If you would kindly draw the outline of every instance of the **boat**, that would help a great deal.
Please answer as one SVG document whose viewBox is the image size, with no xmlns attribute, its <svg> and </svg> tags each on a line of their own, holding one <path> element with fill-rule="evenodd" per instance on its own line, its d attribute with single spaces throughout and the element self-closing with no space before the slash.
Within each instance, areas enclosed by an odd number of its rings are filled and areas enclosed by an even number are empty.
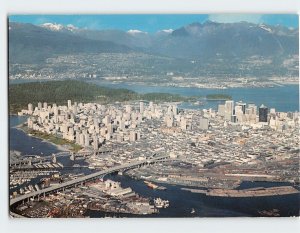
<svg viewBox="0 0 300 233">
<path fill-rule="evenodd" d="M 149 181 L 144 181 L 144 182 L 149 188 L 156 189 L 159 187 L 153 183 Z"/>
<path fill-rule="evenodd" d="M 154 199 L 154 204 L 156 208 L 165 208 L 169 207 L 169 201 L 167 200 L 162 200 L 161 198 L 158 198 Z"/>
<path fill-rule="evenodd" d="M 144 181 L 144 182 L 149 188 L 154 189 L 162 190 L 166 190 L 166 187 L 162 186 L 159 186 L 149 181 Z"/>
</svg>

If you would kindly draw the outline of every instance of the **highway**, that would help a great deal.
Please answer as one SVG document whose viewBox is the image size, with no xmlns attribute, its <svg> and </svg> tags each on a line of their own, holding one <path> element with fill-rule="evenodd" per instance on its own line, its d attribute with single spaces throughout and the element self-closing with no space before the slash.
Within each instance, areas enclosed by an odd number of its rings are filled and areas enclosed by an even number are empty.
<svg viewBox="0 0 300 233">
<path fill-rule="evenodd" d="M 61 184 L 56 186 L 50 187 L 33 192 L 23 195 L 17 197 L 10 200 L 10 206 L 15 205 L 13 204 L 19 203 L 26 200 L 29 200 L 30 198 L 39 197 L 42 195 L 56 191 L 58 191 L 75 186 L 79 184 L 82 184 L 88 181 L 90 181 L 102 176 L 119 171 L 131 169 L 137 167 L 141 165 L 147 165 L 162 161 L 170 161 L 170 160 L 169 156 L 158 156 L 160 157 L 155 157 L 151 159 L 138 161 L 132 163 L 128 163 L 110 168 L 105 170 L 93 173 L 79 178 L 62 183 Z"/>
</svg>

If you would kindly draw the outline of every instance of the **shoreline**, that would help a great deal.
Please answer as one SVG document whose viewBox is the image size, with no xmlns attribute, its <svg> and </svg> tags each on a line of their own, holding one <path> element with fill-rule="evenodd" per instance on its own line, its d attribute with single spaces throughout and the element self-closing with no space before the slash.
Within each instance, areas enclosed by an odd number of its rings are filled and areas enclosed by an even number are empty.
<svg viewBox="0 0 300 233">
<path fill-rule="evenodd" d="M 56 147 L 56 149 L 57 149 L 63 152 L 71 152 L 71 150 L 66 148 L 62 145 L 59 145 L 45 139 L 34 135 L 29 135 L 22 127 L 23 123 L 22 123 L 18 125 L 11 128 L 14 128 L 23 132 L 28 136 L 34 138 L 40 139 L 43 143 L 44 142 L 48 143 Z"/>
<path fill-rule="evenodd" d="M 206 196 L 213 196 L 215 195 L 208 195 L 207 194 L 208 190 L 220 190 L 223 188 L 216 188 L 201 186 L 197 186 L 189 184 L 170 181 L 162 181 L 154 179 L 148 179 L 150 180 L 143 179 L 131 174 L 125 173 L 124 175 L 132 179 L 144 182 L 144 181 L 148 181 L 156 183 L 162 185 L 182 186 L 181 190 L 188 191 L 192 193 L 206 194 Z M 240 189 L 232 188 L 230 189 L 223 189 L 232 192 L 241 192 L 248 190 L 255 189 L 257 188 L 248 188 Z M 289 187 L 293 188 L 298 191 L 297 192 L 287 193 L 279 195 L 280 196 L 284 196 L 294 194 L 300 194 L 300 191 L 297 189 L 290 183 Z M 265 196 L 270 196 L 268 197 L 278 196 L 277 192 L 276 194 L 268 195 L 262 195 Z M 278 183 L 278 181 L 266 181 L 264 182 L 271 183 Z M 216 195 L 214 196 L 216 197 L 231 197 L 229 196 Z M 252 197 L 261 197 L 261 195 L 252 195 Z M 275 187 L 265 187 L 265 189 L 272 189 Z M 274 186 L 277 187 L 282 187 L 287 185 L 277 185 L 279 186 Z M 261 182 L 259 181 L 252 181 L 255 182 Z"/>
</svg>

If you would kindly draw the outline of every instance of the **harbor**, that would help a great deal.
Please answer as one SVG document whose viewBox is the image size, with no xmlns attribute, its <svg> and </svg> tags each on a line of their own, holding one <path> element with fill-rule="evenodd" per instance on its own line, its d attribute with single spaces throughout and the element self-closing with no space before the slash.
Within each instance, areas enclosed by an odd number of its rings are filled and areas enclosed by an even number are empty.
<svg viewBox="0 0 300 233">
<path fill-rule="evenodd" d="M 182 188 L 182 190 L 189 191 L 193 193 L 205 194 L 206 196 L 225 197 L 255 197 L 274 196 L 278 196 L 294 194 L 298 194 L 299 192 L 297 189 L 291 186 L 281 186 L 277 187 L 272 187 L 268 188 L 262 187 L 258 187 L 246 189 L 239 190 L 221 189 L 210 189 L 206 190 L 196 189 Z"/>
</svg>

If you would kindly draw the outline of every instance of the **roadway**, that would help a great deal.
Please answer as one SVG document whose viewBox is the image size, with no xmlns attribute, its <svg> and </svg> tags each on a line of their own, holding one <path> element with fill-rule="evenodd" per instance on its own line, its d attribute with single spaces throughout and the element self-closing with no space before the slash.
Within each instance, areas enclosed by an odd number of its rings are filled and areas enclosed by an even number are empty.
<svg viewBox="0 0 300 233">
<path fill-rule="evenodd" d="M 42 195 L 56 191 L 64 190 L 64 189 L 72 187 L 95 179 L 98 177 L 102 177 L 108 174 L 120 171 L 131 169 L 137 167 L 141 165 L 147 165 L 162 161 L 170 161 L 169 156 L 158 156 L 160 157 L 155 157 L 151 159 L 138 161 L 137 162 L 129 163 L 117 166 L 101 171 L 96 172 L 79 178 L 62 183 L 61 184 L 56 186 L 50 187 L 33 192 L 19 196 L 10 200 L 10 206 L 23 201 L 28 200 L 33 197 L 39 197 Z"/>
</svg>

